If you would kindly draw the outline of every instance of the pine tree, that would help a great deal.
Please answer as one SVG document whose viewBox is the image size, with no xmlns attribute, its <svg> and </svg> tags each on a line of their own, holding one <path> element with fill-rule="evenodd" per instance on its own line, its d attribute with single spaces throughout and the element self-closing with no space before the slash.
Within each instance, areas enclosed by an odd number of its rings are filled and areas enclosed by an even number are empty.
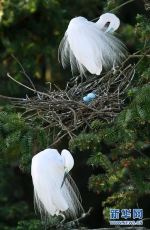
<svg viewBox="0 0 150 230">
<path fill-rule="evenodd" d="M 134 33 L 143 45 L 135 55 L 138 59 L 134 67 L 135 71 L 134 79 L 130 82 L 130 86 L 126 92 L 121 96 L 122 104 L 119 115 L 115 119 L 108 122 L 97 118 L 90 123 L 88 121 L 88 132 L 82 127 L 78 136 L 71 138 L 69 142 L 69 148 L 72 153 L 78 148 L 81 152 L 88 149 L 92 153 L 87 163 L 88 166 L 103 168 L 104 174 L 92 175 L 89 179 L 88 188 L 98 195 L 103 192 L 109 194 L 102 204 L 104 208 L 103 213 L 105 221 L 110 221 L 110 209 L 116 209 L 131 208 L 135 207 L 141 197 L 146 196 L 148 197 L 150 193 L 150 158 L 145 149 L 149 149 L 150 139 L 150 96 L 149 74 L 150 70 L 149 51 L 149 39 L 150 35 L 149 24 L 149 20 L 146 16 L 138 14 L 136 18 L 137 22 Z M 1 107 L 0 114 L 0 167 L 4 166 L 17 159 L 20 159 L 20 168 L 22 172 L 30 172 L 31 160 L 35 152 L 35 148 L 41 151 L 52 144 L 52 138 L 47 120 L 43 120 L 38 113 L 29 115 L 19 111 L 17 113 L 13 106 Z M 31 220 L 27 221 L 19 221 L 17 230 L 27 230 L 42 229 L 46 222 L 38 220 Z M 115 8 L 115 12 L 118 12 L 120 4 L 126 3 L 123 1 L 119 1 L 109 0 L 103 9 L 107 12 Z M 56 226 L 60 220 L 57 218 L 53 218 L 51 223 L 49 223 L 48 227 Z M 76 118 L 73 110 L 70 111 L 74 114 L 74 127 Z M 57 134 L 62 131 L 57 127 Z M 104 146 L 107 146 L 107 153 Z M 58 1 L 53 1 L 52 5 Z M 29 11 L 29 8 L 23 10 Z"/>
</svg>

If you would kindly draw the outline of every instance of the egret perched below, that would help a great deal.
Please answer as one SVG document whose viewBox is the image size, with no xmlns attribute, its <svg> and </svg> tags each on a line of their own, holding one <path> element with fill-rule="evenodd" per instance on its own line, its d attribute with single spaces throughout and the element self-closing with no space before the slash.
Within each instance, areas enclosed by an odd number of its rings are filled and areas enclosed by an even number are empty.
<svg viewBox="0 0 150 230">
<path fill-rule="evenodd" d="M 99 20 L 95 23 L 91 21 L 89 21 L 85 18 L 80 16 L 73 18 L 70 22 L 67 30 L 65 33 L 64 37 L 61 42 L 59 48 L 59 59 L 62 64 L 64 68 L 70 63 L 73 76 L 76 72 L 77 69 L 81 76 L 86 76 L 86 71 L 88 71 L 92 74 L 100 75 L 103 67 L 106 69 L 110 68 L 115 65 L 121 64 L 122 60 L 126 58 L 128 54 L 125 44 L 117 38 L 110 33 L 114 31 L 118 28 L 120 24 L 120 20 L 113 13 L 107 13 L 100 16 Z M 107 22 L 111 22 L 107 28 L 106 26 Z"/>
<path fill-rule="evenodd" d="M 68 173 L 72 168 L 74 164 L 74 160 L 72 156 L 68 150 L 63 149 L 60 156 L 59 152 L 55 149 L 48 148 L 41 152 L 36 155 L 32 158 L 31 173 L 34 187 L 35 205 L 39 211 L 42 216 L 46 215 L 50 217 L 51 216 L 58 215 L 64 212 L 65 216 L 68 216 L 72 218 L 76 218 L 79 214 L 84 213 L 83 207 L 80 202 L 80 194 L 76 185 Z"/>
</svg>

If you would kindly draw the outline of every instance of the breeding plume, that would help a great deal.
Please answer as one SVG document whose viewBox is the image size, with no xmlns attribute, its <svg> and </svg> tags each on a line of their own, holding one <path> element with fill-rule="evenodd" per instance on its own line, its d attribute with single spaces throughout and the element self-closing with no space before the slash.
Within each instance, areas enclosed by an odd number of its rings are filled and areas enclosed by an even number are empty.
<svg viewBox="0 0 150 230">
<path fill-rule="evenodd" d="M 68 173 L 72 168 L 74 164 L 74 160 L 72 156 L 68 150 L 63 149 L 60 156 L 59 152 L 55 149 L 46 149 L 33 157 L 32 162 L 31 169 L 31 173 L 34 187 L 35 203 L 37 208 L 40 212 L 43 217 L 46 213 L 49 216 L 59 215 L 61 212 L 65 212 L 65 215 L 74 218 L 76 218 L 79 214 L 84 213 L 82 206 L 79 200 L 80 196 L 78 189 L 74 182 Z"/>
<path fill-rule="evenodd" d="M 77 69 L 81 75 L 86 75 L 86 71 L 88 71 L 92 74 L 100 75 L 102 68 L 106 69 L 110 68 L 114 65 L 118 65 L 127 57 L 128 53 L 124 44 L 117 38 L 110 33 L 117 30 L 120 24 L 120 20 L 115 15 L 110 13 L 107 13 L 100 16 L 99 20 L 95 23 L 90 21 L 83 17 L 79 17 L 73 18 L 70 22 L 67 30 L 60 44 L 59 49 L 59 59 L 62 64 L 64 68 L 70 63 L 73 75 L 75 75 Z M 108 21 L 110 23 L 108 27 L 105 26 Z"/>
</svg>

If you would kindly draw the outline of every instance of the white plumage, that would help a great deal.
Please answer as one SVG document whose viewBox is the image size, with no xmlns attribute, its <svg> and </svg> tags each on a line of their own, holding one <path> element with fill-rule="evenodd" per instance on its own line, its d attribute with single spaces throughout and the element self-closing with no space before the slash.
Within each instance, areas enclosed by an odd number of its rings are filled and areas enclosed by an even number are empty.
<svg viewBox="0 0 150 230">
<path fill-rule="evenodd" d="M 110 31 L 112 32 L 118 29 L 120 25 L 120 21 L 119 18 L 114 15 L 115 14 L 110 13 L 106 13 L 102 15 L 101 15 L 99 19 L 95 24 L 100 28 L 98 29 L 103 29 L 105 26 L 107 22 L 111 22 L 110 23 L 108 27 L 105 32 L 110 32 Z"/>
<path fill-rule="evenodd" d="M 126 47 L 120 40 L 108 32 L 114 31 L 120 26 L 120 21 L 115 15 L 110 13 L 107 13 L 102 15 L 96 23 L 88 21 L 85 17 L 77 17 L 71 20 L 69 24 L 68 28 L 60 44 L 59 48 L 60 60 L 64 68 L 70 63 L 73 75 L 75 74 L 77 69 L 81 75 L 86 75 L 87 70 L 92 74 L 100 75 L 103 67 L 106 69 L 110 68 L 114 65 L 121 64 L 122 60 L 125 59 L 128 54 Z M 106 29 L 105 24 L 110 21 L 110 25 Z"/>
<path fill-rule="evenodd" d="M 32 162 L 31 168 L 31 172 L 34 188 L 35 201 L 35 205 L 40 212 L 41 216 L 45 216 L 46 213 L 49 216 L 59 215 L 60 212 L 65 212 L 66 216 L 69 216 L 75 219 L 79 214 L 84 213 L 82 206 L 79 200 L 80 196 L 78 189 L 71 177 L 68 175 L 62 187 L 61 187 L 65 172 L 70 171 L 74 164 L 74 161 L 72 156 L 68 150 L 63 150 L 61 154 L 55 149 L 46 149 L 33 157 Z"/>
</svg>

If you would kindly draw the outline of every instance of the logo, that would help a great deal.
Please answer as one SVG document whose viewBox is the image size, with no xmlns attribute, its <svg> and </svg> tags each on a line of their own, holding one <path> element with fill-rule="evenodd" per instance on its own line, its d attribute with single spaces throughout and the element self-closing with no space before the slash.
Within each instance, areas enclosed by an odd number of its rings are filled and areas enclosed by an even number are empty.
<svg viewBox="0 0 150 230">
<path fill-rule="evenodd" d="M 120 212 L 120 209 L 110 209 L 110 218 L 111 220 L 109 221 L 110 225 L 143 225 L 143 220 L 142 222 L 143 216 L 143 209 L 132 209 L 134 210 L 128 209 L 122 209 Z M 126 219 L 124 220 L 119 220 L 119 218 Z M 134 220 L 128 220 L 132 218 Z"/>
</svg>

